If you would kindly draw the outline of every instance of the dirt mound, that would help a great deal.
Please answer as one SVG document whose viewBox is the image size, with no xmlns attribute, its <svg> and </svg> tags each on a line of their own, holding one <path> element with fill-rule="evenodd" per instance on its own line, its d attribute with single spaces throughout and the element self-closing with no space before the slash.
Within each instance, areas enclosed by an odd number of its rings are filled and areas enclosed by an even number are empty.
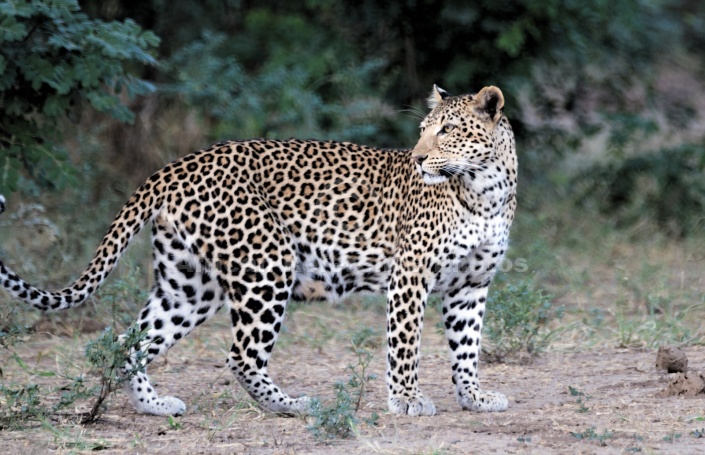
<svg viewBox="0 0 705 455">
<path fill-rule="evenodd" d="M 669 373 L 685 373 L 688 369 L 688 360 L 686 355 L 680 348 L 673 346 L 661 346 L 658 351 L 656 361 L 656 368 L 659 370 L 665 370 Z"/>
<path fill-rule="evenodd" d="M 657 394 L 658 397 L 674 397 L 672 396 L 695 397 L 705 394 L 705 376 L 703 372 L 693 371 L 688 371 L 690 372 L 676 374 L 671 380 L 666 389 Z"/>
<path fill-rule="evenodd" d="M 663 346 L 658 349 L 655 367 L 659 370 L 664 370 L 669 373 L 678 373 L 671 378 L 667 387 L 656 395 L 659 397 L 694 397 L 705 394 L 705 376 L 703 372 L 695 371 L 688 371 L 688 360 L 686 355 L 680 348 L 673 346 Z"/>
</svg>

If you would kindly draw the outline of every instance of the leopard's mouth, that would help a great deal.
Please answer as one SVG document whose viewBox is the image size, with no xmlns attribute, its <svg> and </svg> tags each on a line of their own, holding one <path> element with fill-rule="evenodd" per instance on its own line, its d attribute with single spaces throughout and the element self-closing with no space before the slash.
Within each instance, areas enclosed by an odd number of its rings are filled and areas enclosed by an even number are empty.
<svg viewBox="0 0 705 455">
<path fill-rule="evenodd" d="M 484 169 L 484 166 L 473 163 L 466 160 L 455 160 L 453 161 L 449 161 L 437 168 L 435 168 L 433 173 L 426 170 L 423 166 L 424 163 L 417 163 L 417 169 L 426 184 L 432 185 L 442 183 L 450 179 L 455 176 L 464 176 L 466 175 L 473 179 L 475 178 L 475 171 L 478 170 Z"/>
<path fill-rule="evenodd" d="M 448 180 L 448 176 L 440 174 L 431 174 L 422 170 L 421 172 L 423 179 L 424 183 L 428 185 L 434 185 L 446 182 Z"/>
<path fill-rule="evenodd" d="M 447 181 L 452 177 L 456 175 L 460 175 L 462 169 L 453 165 L 443 165 L 439 167 L 433 167 L 434 172 L 430 172 L 424 168 L 424 163 L 420 162 L 417 162 L 417 170 L 426 184 L 431 185 L 439 184 Z"/>
</svg>

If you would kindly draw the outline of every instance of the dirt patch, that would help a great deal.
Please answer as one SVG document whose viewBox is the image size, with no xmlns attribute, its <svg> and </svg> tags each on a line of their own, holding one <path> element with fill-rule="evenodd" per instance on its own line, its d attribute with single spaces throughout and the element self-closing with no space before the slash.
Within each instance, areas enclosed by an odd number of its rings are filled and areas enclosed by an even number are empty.
<svg viewBox="0 0 705 455">
<path fill-rule="evenodd" d="M 108 412 L 94 425 L 77 426 L 74 412 L 84 410 L 81 405 L 49 420 L 54 429 L 36 422 L 27 429 L 0 431 L 0 453 L 86 452 L 100 447 L 102 453 L 160 453 L 333 454 L 414 454 L 523 453 L 552 454 L 579 453 L 702 453 L 702 440 L 690 435 L 704 426 L 704 400 L 655 397 L 669 383 L 669 375 L 654 369 L 655 350 L 610 349 L 598 352 L 548 352 L 529 365 L 490 364 L 480 367 L 484 388 L 505 392 L 511 404 L 507 412 L 482 414 L 462 411 L 455 401 L 445 340 L 434 328 L 436 321 L 429 318 L 423 341 L 420 375 L 421 389 L 434 400 L 439 414 L 432 417 L 391 416 L 386 410 L 385 362 L 383 346 L 377 350 L 369 371 L 379 377 L 370 383 L 359 417 L 368 417 L 373 411 L 380 415 L 375 426 L 361 423 L 354 438 L 319 443 L 306 428 L 312 422 L 299 418 L 286 418 L 258 410 L 223 366 L 230 344 L 230 329 L 223 323 L 210 324 L 176 346 L 166 359 L 157 361 L 149 370 L 159 392 L 181 397 L 188 406 L 187 414 L 170 422 L 165 418 L 136 414 L 121 392 L 110 402 Z M 377 312 L 345 313 L 317 307 L 293 314 L 270 363 L 270 372 L 291 395 L 304 393 L 329 400 L 335 399 L 334 383 L 350 377 L 346 367 L 357 360 L 350 347 L 351 330 L 379 326 L 376 340 L 383 340 L 384 315 Z M 38 375 L 28 380 L 41 385 L 42 401 L 55 402 L 63 392 L 58 388 L 68 381 L 60 375 L 80 373 L 86 341 L 93 337 L 34 337 L 17 349 L 18 356 L 30 367 L 58 373 L 55 377 Z M 4 357 L 4 381 L 20 379 L 26 372 Z M 705 365 L 705 347 L 691 347 L 684 349 L 692 365 Z"/>
<path fill-rule="evenodd" d="M 77 324 L 76 321 L 66 317 L 60 317 L 52 320 L 45 319 L 41 319 L 31 326 L 30 331 L 37 334 L 50 337 L 55 336 L 73 337 L 82 334 L 92 334 L 105 329 L 106 325 L 104 322 L 87 319 L 81 319 Z M 60 315 L 61 316 L 69 313 L 65 313 Z"/>
</svg>

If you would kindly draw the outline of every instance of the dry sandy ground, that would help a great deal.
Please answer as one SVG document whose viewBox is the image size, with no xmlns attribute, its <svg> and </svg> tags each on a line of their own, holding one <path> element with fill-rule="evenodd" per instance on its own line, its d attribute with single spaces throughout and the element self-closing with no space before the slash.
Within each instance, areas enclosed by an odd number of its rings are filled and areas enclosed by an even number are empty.
<svg viewBox="0 0 705 455">
<path fill-rule="evenodd" d="M 447 454 L 530 453 L 542 454 L 593 453 L 705 453 L 705 440 L 690 433 L 705 427 L 705 398 L 656 398 L 657 393 L 666 388 L 671 375 L 655 370 L 655 351 L 615 350 L 596 352 L 547 352 L 530 365 L 483 364 L 482 375 L 484 387 L 504 392 L 511 399 L 508 412 L 488 414 L 463 412 L 455 402 L 443 337 L 431 329 L 425 331 L 420 378 L 424 392 L 434 399 L 439 414 L 433 417 L 399 417 L 386 414 L 386 392 L 383 379 L 384 356 L 378 348 L 370 369 L 380 377 L 372 382 L 359 415 L 366 418 L 373 410 L 381 414 L 376 426 L 360 425 L 357 437 L 325 443 L 315 441 L 302 418 L 286 418 L 258 411 L 223 367 L 229 335 L 227 327 L 210 325 L 172 350 L 166 360 L 160 360 L 149 369 L 160 393 L 178 395 L 190 407 L 185 416 L 176 419 L 178 428 L 171 427 L 165 418 L 135 414 L 121 392 L 111 400 L 109 409 L 95 425 L 77 426 L 71 412 L 51 419 L 56 432 L 37 424 L 25 429 L 0 431 L 0 453 L 17 454 L 83 452 L 97 447 L 104 453 L 211 453 L 286 454 L 319 453 Z M 334 398 L 333 382 L 347 379 L 346 366 L 356 359 L 339 332 L 316 347 L 292 331 L 277 347 L 269 370 L 291 394 L 307 393 L 326 399 Z M 84 342 L 97 334 L 77 338 L 37 335 L 19 348 L 18 353 L 28 364 L 37 360 L 37 351 L 44 353 L 38 365 L 43 370 L 60 371 L 72 362 L 81 364 Z M 686 347 L 691 369 L 705 369 L 705 347 Z M 17 379 L 20 372 L 6 357 L 1 357 L 5 380 Z M 46 385 L 63 383 L 51 378 L 33 377 L 32 381 Z M 571 396 L 569 386 L 584 394 Z M 55 400 L 61 391 L 46 398 Z M 297 314 L 297 320 L 307 317 Z"/>
</svg>

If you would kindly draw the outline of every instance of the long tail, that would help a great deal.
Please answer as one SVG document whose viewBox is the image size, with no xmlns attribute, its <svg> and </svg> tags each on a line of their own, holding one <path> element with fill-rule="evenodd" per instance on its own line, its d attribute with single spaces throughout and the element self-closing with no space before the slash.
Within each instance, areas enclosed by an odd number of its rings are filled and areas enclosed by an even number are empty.
<svg viewBox="0 0 705 455">
<path fill-rule="evenodd" d="M 144 183 L 131 197 L 116 217 L 105 235 L 92 260 L 79 277 L 69 286 L 61 290 L 53 292 L 43 290 L 29 284 L 21 278 L 0 260 L 0 285 L 13 296 L 43 311 L 59 311 L 80 305 L 98 288 L 113 269 L 131 241 L 147 222 L 152 220 L 163 203 L 164 193 L 159 182 L 159 172 Z M 0 214 L 5 210 L 5 199 L 0 195 Z"/>
</svg>

